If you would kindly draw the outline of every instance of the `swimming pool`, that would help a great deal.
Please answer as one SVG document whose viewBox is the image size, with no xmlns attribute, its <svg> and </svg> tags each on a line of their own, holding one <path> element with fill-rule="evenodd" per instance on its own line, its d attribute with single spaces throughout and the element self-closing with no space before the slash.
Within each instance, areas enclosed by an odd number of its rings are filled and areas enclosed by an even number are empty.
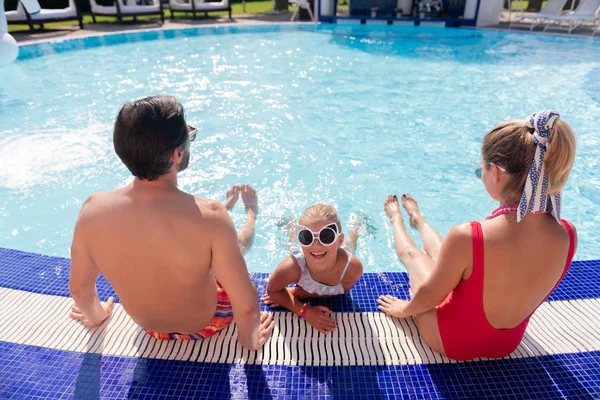
<svg viewBox="0 0 600 400">
<path fill-rule="evenodd" d="M 246 256 L 250 271 L 269 272 L 286 255 L 285 234 L 278 226 L 283 217 L 299 214 L 305 207 L 319 201 L 337 205 L 344 224 L 354 212 L 367 217 L 368 228 L 360 239 L 357 252 L 368 272 L 400 269 L 382 206 L 387 193 L 412 193 L 433 225 L 444 235 L 454 224 L 485 217 L 495 206 L 479 181 L 473 178 L 469 168 L 479 162 L 480 141 L 487 130 L 504 119 L 523 118 L 537 109 L 556 108 L 574 128 L 578 137 L 578 156 L 564 195 L 564 217 L 576 223 L 580 241 L 576 260 L 598 259 L 600 183 L 597 173 L 600 134 L 595 127 L 600 116 L 600 43 L 596 40 L 485 31 L 410 27 L 322 26 L 237 27 L 137 33 L 23 47 L 20 61 L 2 69 L 0 96 L 0 247 L 68 257 L 74 222 L 82 202 L 93 192 L 110 190 L 129 181 L 131 177 L 112 149 L 111 128 L 121 103 L 160 92 L 177 96 L 186 108 L 188 121 L 200 129 L 188 170 L 181 174 L 180 187 L 199 196 L 224 200 L 226 188 L 237 183 L 250 183 L 258 190 L 260 210 L 254 247 Z M 238 227 L 243 221 L 243 208 L 239 204 L 232 215 Z"/>
</svg>

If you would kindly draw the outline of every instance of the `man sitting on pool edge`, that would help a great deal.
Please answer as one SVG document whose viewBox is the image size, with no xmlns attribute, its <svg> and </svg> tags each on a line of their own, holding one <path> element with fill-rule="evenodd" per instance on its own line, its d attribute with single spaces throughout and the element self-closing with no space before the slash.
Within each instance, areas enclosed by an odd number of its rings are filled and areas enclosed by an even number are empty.
<svg viewBox="0 0 600 400">
<path fill-rule="evenodd" d="M 114 298 L 102 304 L 97 296 L 96 281 L 101 272 L 116 291 L 125 310 L 137 324 L 159 339 L 196 339 L 208 337 L 224 329 L 235 317 L 240 345 L 253 350 L 260 348 L 268 338 L 274 325 L 271 314 L 260 314 L 256 288 L 251 281 L 239 246 L 235 228 L 225 206 L 215 201 L 198 198 L 177 189 L 177 173 L 187 167 L 190 155 L 190 144 L 196 132 L 186 124 L 183 107 L 173 96 L 155 96 L 124 104 L 115 123 L 113 139 L 116 153 L 136 178 L 130 185 L 109 192 L 92 194 L 84 203 L 76 223 L 71 251 L 70 291 L 75 301 L 70 316 L 89 326 L 98 326 L 111 314 Z"/>
</svg>

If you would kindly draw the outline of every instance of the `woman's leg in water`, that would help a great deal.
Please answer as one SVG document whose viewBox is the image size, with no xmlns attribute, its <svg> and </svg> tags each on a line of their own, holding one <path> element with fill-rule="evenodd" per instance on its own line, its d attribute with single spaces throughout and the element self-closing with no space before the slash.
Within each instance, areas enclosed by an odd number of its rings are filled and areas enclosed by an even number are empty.
<svg viewBox="0 0 600 400">
<path fill-rule="evenodd" d="M 392 225 L 395 249 L 401 261 L 406 267 L 409 277 L 409 281 L 411 293 L 415 293 L 426 280 L 429 276 L 434 266 L 433 259 L 418 249 L 404 227 L 403 220 L 399 207 L 397 196 L 389 195 L 384 204 L 385 211 L 389 218 Z M 445 354 L 441 341 L 437 319 L 437 309 L 434 308 L 415 317 L 422 339 L 438 353 Z"/>
<path fill-rule="evenodd" d="M 407 194 L 403 194 L 401 199 L 403 205 L 409 216 L 410 223 L 411 227 L 418 229 L 422 240 L 425 252 L 434 260 L 438 257 L 443 239 L 439 234 L 425 219 L 423 215 L 419 211 L 417 203 L 411 195 Z"/>
</svg>

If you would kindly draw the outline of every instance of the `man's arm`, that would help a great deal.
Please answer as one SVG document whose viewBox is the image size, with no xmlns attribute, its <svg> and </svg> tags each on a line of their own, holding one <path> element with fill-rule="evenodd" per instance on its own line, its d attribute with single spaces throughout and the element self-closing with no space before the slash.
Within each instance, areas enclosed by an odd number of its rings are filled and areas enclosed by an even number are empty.
<svg viewBox="0 0 600 400">
<path fill-rule="evenodd" d="M 97 293 L 96 282 L 100 272 L 87 248 L 84 236 L 85 228 L 88 217 L 88 213 L 92 197 L 86 200 L 82 208 L 75 226 L 73 240 L 71 248 L 71 265 L 70 272 L 69 289 L 75 302 L 72 308 L 70 315 L 72 318 L 80 320 L 86 325 L 92 327 L 99 325 L 111 314 L 114 302 L 114 298 L 110 297 L 105 305 L 101 304 Z"/>
<path fill-rule="evenodd" d="M 214 203 L 212 212 L 214 213 L 212 227 L 213 236 L 211 269 L 229 296 L 238 330 L 238 339 L 241 345 L 252 350 L 256 350 L 262 346 L 268 338 L 274 326 L 271 314 L 266 314 L 261 317 L 258 300 L 257 291 L 249 276 L 245 261 L 239 248 L 237 234 L 233 223 L 225 207 L 219 203 Z"/>
</svg>

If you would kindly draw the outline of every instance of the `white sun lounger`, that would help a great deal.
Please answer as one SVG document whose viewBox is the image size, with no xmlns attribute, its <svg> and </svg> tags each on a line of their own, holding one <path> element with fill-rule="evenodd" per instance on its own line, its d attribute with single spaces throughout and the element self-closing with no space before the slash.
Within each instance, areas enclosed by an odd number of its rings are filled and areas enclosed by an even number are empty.
<svg viewBox="0 0 600 400">
<path fill-rule="evenodd" d="M 134 17 L 145 15 L 160 15 L 162 23 L 164 20 L 164 14 L 161 5 L 160 0 L 149 0 L 153 3 L 149 5 L 136 5 L 134 0 L 128 0 L 134 5 L 126 4 L 125 5 L 124 0 L 114 0 L 114 5 L 108 6 L 99 5 L 95 0 L 90 0 L 91 12 L 94 23 L 96 23 L 96 15 L 109 16 L 113 16 L 117 18 L 120 23 L 123 17 Z"/>
<path fill-rule="evenodd" d="M 292 15 L 291 19 L 289 20 L 294 21 L 297 16 L 299 16 L 300 9 L 303 8 L 307 10 L 312 21 L 316 21 L 313 13 L 311 9 L 311 6 L 308 0 L 292 0 L 290 1 L 291 5 L 296 7 L 296 9 Z"/>
<path fill-rule="evenodd" d="M 593 23 L 594 28 L 592 34 L 595 34 L 598 29 L 598 23 L 600 4 L 600 0 L 583 0 L 575 10 L 573 13 L 564 15 L 545 18 L 545 24 L 544 31 L 549 29 L 562 30 L 567 30 L 569 34 L 575 29 L 589 22 Z M 563 26 L 563 22 L 567 22 L 569 26 Z"/>
<path fill-rule="evenodd" d="M 523 13 L 516 17 L 509 25 L 509 30 L 513 27 L 528 27 L 531 32 L 536 26 L 543 24 L 543 19 L 551 17 L 558 16 L 563 9 L 568 0 L 548 0 L 545 6 L 537 13 Z"/>
<path fill-rule="evenodd" d="M 68 7 L 61 9 L 40 9 L 39 13 L 30 14 L 20 1 L 18 2 L 17 9 L 13 11 L 7 11 L 5 14 L 8 24 L 28 24 L 31 31 L 34 31 L 34 25 L 39 24 L 41 29 L 43 28 L 43 24 L 49 22 L 53 22 L 69 20 L 77 20 L 81 29 L 83 29 L 83 25 L 82 16 L 77 6 L 76 0 L 68 0 Z"/>
<path fill-rule="evenodd" d="M 223 0 L 216 2 L 206 2 L 202 0 L 190 0 L 183 2 L 176 0 L 169 0 L 169 8 L 171 12 L 172 18 L 176 18 L 174 12 L 192 12 L 194 20 L 196 17 L 196 13 L 201 12 L 208 16 L 208 12 L 221 11 L 228 11 L 230 20 L 232 17 L 231 5 L 229 4 L 229 0 Z"/>
</svg>

